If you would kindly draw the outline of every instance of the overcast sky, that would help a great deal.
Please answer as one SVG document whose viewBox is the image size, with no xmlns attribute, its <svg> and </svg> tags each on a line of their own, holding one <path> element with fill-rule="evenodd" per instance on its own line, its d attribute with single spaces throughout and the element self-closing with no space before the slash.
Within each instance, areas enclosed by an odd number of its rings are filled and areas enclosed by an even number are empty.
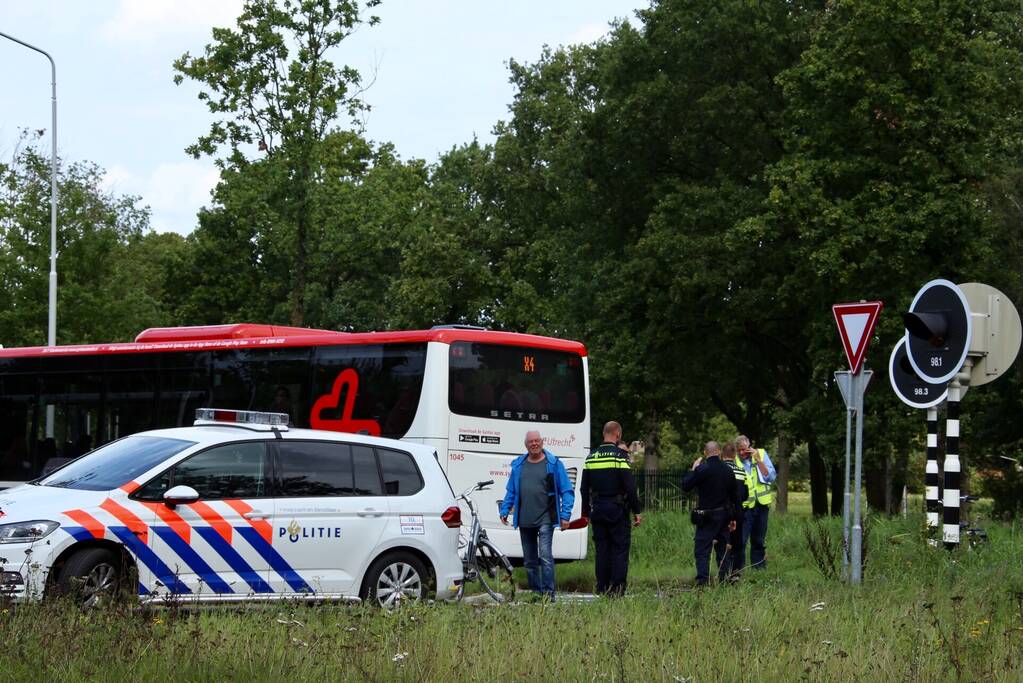
<svg viewBox="0 0 1023 683">
<path fill-rule="evenodd" d="M 193 160 L 182 151 L 208 128 L 210 120 L 192 85 L 174 86 L 172 61 L 186 51 L 201 53 L 213 26 L 232 26 L 242 4 L 239 0 L 0 0 L 0 30 L 51 53 L 57 64 L 58 152 L 66 160 L 89 160 L 105 168 L 107 188 L 117 193 L 136 194 L 152 209 L 152 225 L 156 230 L 189 233 L 195 226 L 197 208 L 207 203 L 218 176 L 211 159 Z M 375 83 L 364 97 L 372 107 L 365 128 L 370 140 L 393 142 L 402 158 L 420 157 L 432 162 L 441 153 L 474 137 L 490 142 L 493 124 L 505 118 L 514 92 L 508 82 L 507 59 L 535 62 L 544 46 L 596 41 L 616 18 L 634 19 L 634 11 L 649 4 L 647 0 L 387 0 L 375 11 L 383 20 L 375 28 L 364 27 L 342 46 L 333 61 L 358 67 L 367 79 L 375 71 Z M 17 145 L 21 129 L 50 129 L 50 69 L 44 56 L 0 37 L 0 159 L 9 160 Z M 40 143 L 49 151 L 49 133 Z"/>
</svg>

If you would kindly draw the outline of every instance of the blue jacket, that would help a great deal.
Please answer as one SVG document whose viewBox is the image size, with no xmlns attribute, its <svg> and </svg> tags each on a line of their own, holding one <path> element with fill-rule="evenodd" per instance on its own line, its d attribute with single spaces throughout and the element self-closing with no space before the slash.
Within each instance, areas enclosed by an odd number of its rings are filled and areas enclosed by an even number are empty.
<svg viewBox="0 0 1023 683">
<path fill-rule="evenodd" d="M 551 495 L 555 496 L 560 520 L 569 521 L 571 517 L 575 496 L 573 488 L 564 465 L 559 459 L 544 448 L 544 454 L 547 460 L 547 474 L 553 474 L 555 491 Z M 511 472 L 507 483 L 506 494 L 500 506 L 500 516 L 505 517 L 514 509 L 513 526 L 517 529 L 519 524 L 520 482 L 522 465 L 529 453 L 520 456 L 511 463 Z"/>
</svg>

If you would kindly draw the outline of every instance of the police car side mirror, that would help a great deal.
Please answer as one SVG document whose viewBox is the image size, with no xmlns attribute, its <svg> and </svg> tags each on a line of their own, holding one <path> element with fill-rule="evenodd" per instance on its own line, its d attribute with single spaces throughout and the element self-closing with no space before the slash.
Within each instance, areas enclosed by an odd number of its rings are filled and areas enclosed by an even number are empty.
<svg viewBox="0 0 1023 683">
<path fill-rule="evenodd" d="M 166 491 L 163 495 L 163 501 L 169 508 L 173 509 L 179 504 L 184 504 L 193 503 L 199 500 L 200 496 L 198 492 L 192 487 L 184 485 L 177 485 Z"/>
</svg>

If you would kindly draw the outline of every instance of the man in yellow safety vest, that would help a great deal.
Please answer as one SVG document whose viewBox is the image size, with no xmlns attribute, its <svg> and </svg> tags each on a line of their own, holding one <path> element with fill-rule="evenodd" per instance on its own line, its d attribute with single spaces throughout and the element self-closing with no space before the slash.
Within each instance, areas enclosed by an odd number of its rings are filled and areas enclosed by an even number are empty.
<svg viewBox="0 0 1023 683">
<path fill-rule="evenodd" d="M 774 499 L 774 484 L 777 474 L 766 450 L 751 447 L 750 440 L 745 435 L 739 435 L 735 440 L 736 450 L 745 474 L 748 497 L 743 503 L 744 513 L 742 547 L 738 549 L 739 556 L 745 558 L 745 550 L 748 543 L 750 549 L 749 564 L 754 569 L 766 569 L 766 539 L 770 506 Z"/>
</svg>

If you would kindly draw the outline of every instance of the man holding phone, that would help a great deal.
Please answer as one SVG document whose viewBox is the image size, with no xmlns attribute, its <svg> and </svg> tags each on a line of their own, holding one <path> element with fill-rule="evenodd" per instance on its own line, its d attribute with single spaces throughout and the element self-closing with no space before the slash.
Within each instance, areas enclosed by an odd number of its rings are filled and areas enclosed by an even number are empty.
<svg viewBox="0 0 1023 683">
<path fill-rule="evenodd" d="M 740 434 L 734 441 L 739 460 L 745 473 L 748 496 L 743 504 L 744 514 L 742 547 L 738 551 L 744 558 L 747 543 L 750 547 L 750 566 L 754 569 L 766 569 L 766 539 L 770 506 L 774 499 L 774 485 L 777 475 L 776 470 L 765 449 L 753 448 L 748 437 Z"/>
</svg>

